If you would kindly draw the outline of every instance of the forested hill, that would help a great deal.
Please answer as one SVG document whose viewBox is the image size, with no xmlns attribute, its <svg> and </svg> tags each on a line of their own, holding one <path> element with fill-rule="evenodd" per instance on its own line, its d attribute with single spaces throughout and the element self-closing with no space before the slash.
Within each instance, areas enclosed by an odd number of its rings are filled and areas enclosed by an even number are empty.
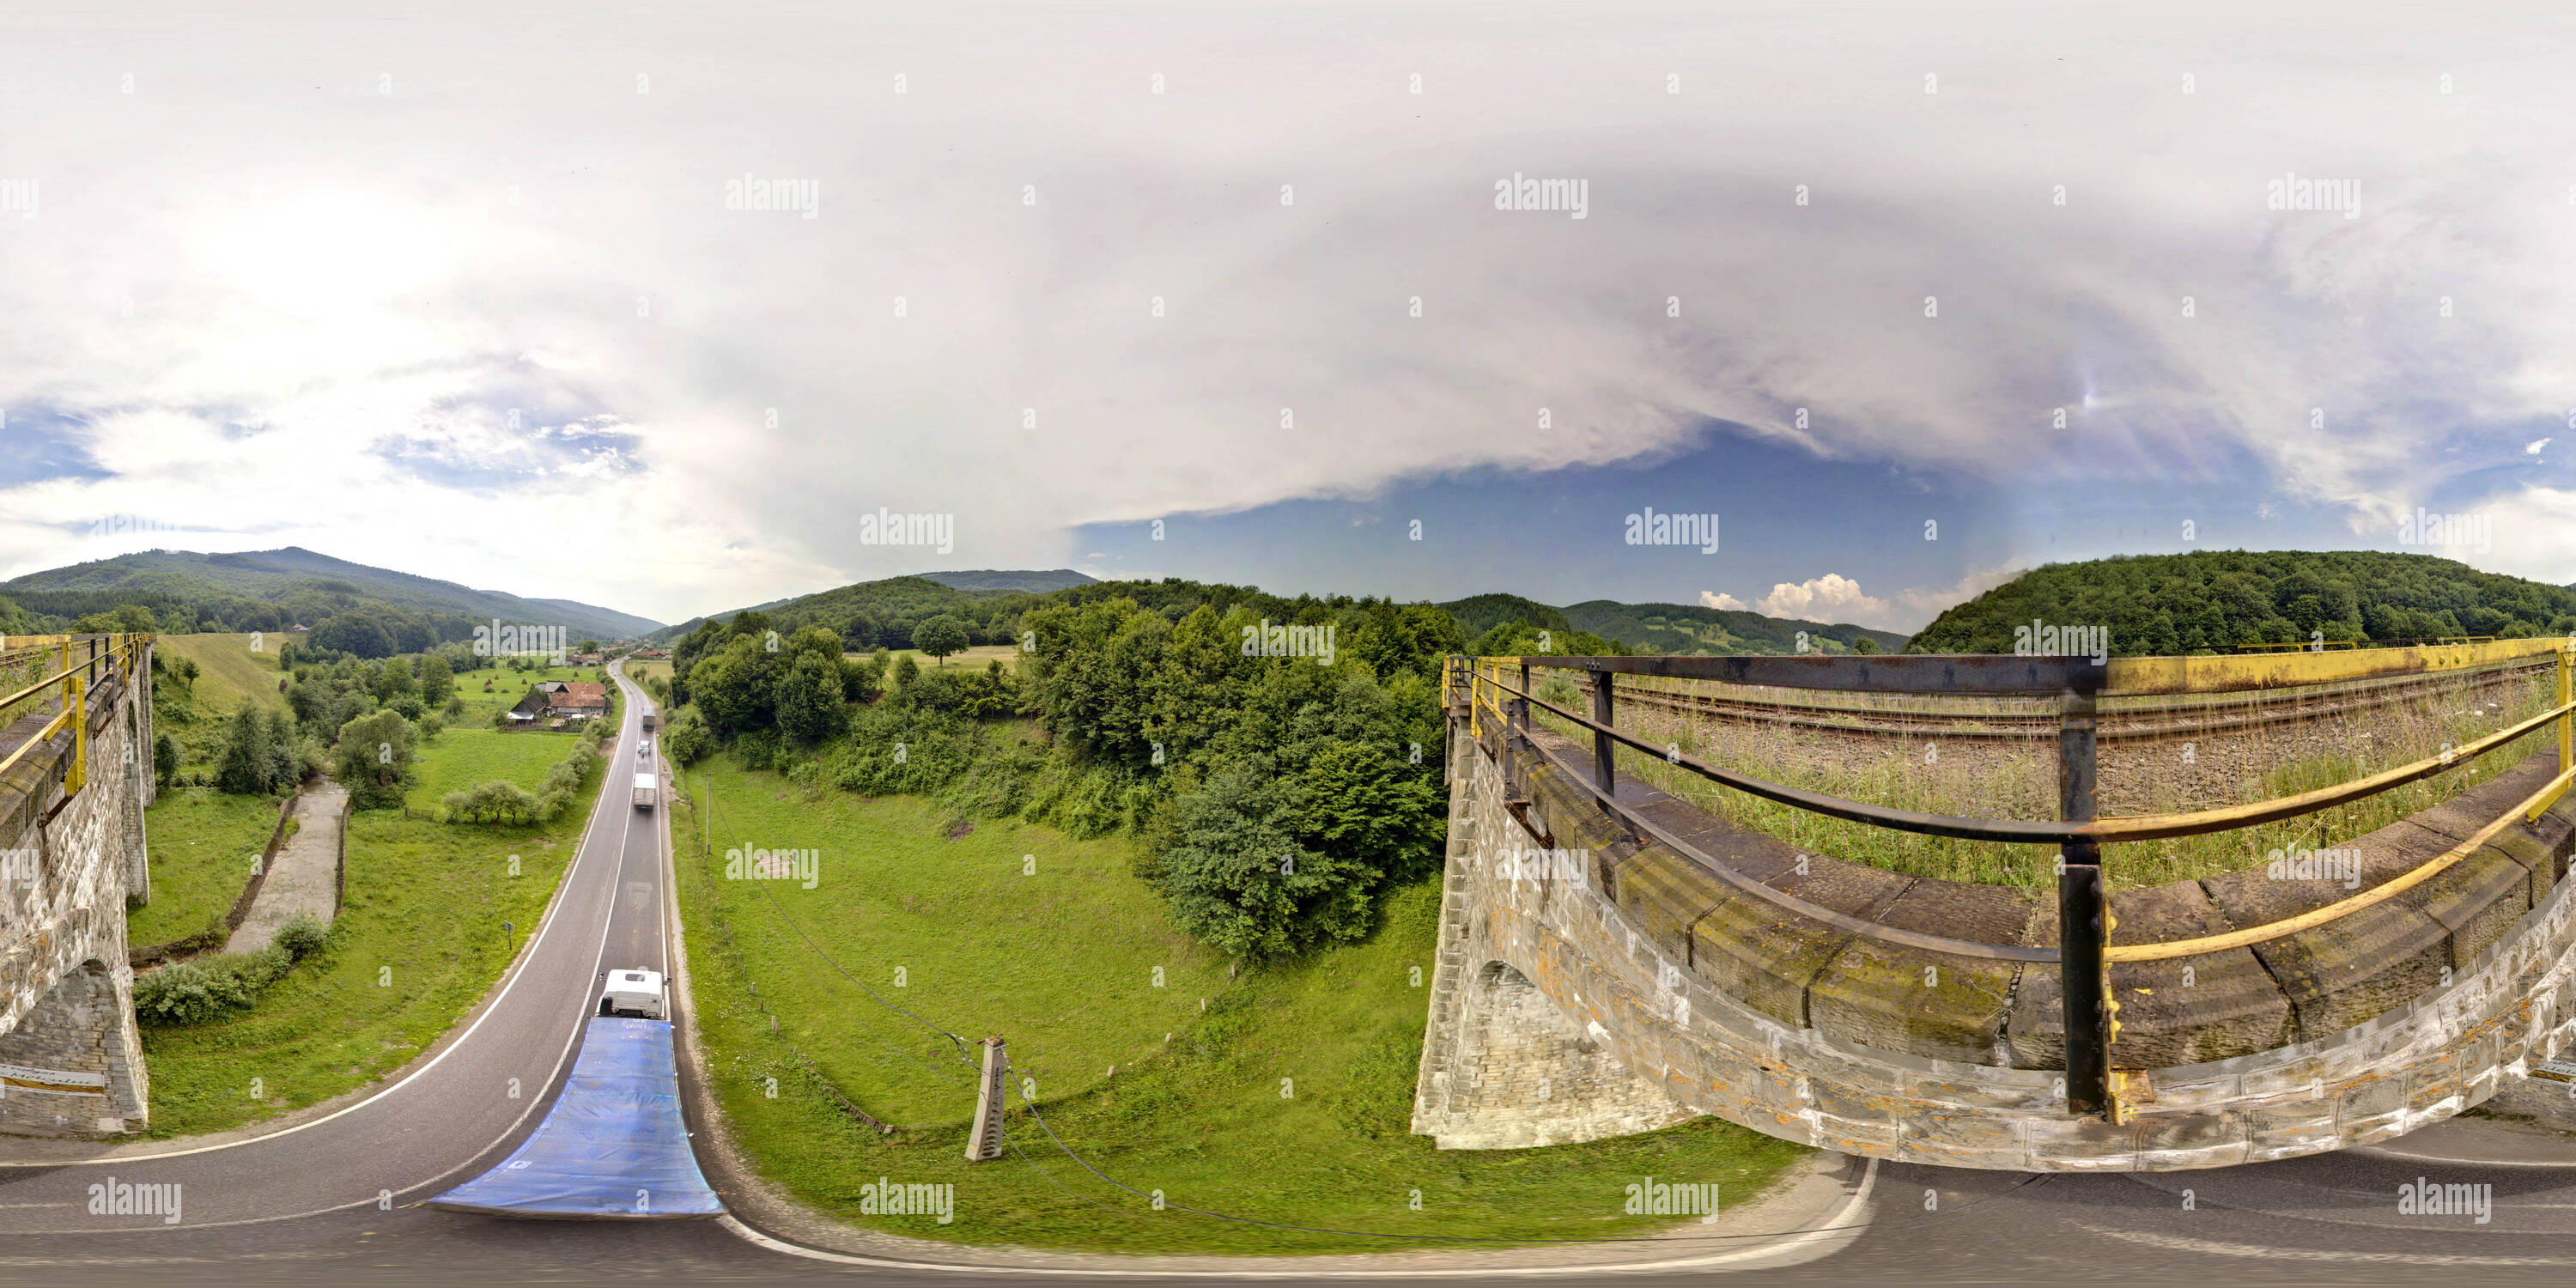
<svg viewBox="0 0 2576 1288">
<path fill-rule="evenodd" d="M 2130 556 L 2044 566 L 1945 612 L 1912 638 L 1908 651 L 1922 653 L 2013 653 L 2015 626 L 2045 625 L 2108 626 L 2111 654 L 2168 655 L 2204 650 L 2232 651 L 2238 644 L 2304 642 L 2319 634 L 2328 641 L 2411 642 L 2461 636 L 2516 637 L 2567 633 L 2576 627 L 2576 590 L 2476 570 L 2456 561 L 2423 555 L 2370 551 L 2212 551 L 2183 554 Z"/>
<path fill-rule="evenodd" d="M 152 550 L 33 573 L 0 584 L 0 595 L 32 615 L 52 619 L 46 629 L 68 629 L 76 619 L 133 605 L 151 611 L 152 623 L 164 631 L 275 631 L 296 623 L 316 628 L 343 616 L 373 620 L 403 651 L 417 651 L 436 641 L 470 639 L 473 626 L 493 620 L 561 626 L 577 641 L 587 636 L 607 640 L 637 636 L 661 626 L 653 620 L 569 600 L 528 598 L 341 560 L 297 547 L 266 551 L 229 553 Z"/>
<path fill-rule="evenodd" d="M 1455 618 L 1469 637 L 1479 636 L 1498 625 L 1521 621 L 1540 629 L 1583 632 L 1616 641 L 1640 654 L 1784 654 L 1796 651 L 1798 634 L 1807 634 L 1811 650 L 1833 652 L 1866 637 L 1883 653 L 1902 650 L 1908 637 L 1901 633 L 1870 629 L 1849 623 L 1827 623 L 1771 617 L 1753 612 L 1674 604 L 1628 604 L 1607 600 L 1588 601 L 1560 609 L 1515 595 L 1494 593 L 1439 604 Z"/>
</svg>

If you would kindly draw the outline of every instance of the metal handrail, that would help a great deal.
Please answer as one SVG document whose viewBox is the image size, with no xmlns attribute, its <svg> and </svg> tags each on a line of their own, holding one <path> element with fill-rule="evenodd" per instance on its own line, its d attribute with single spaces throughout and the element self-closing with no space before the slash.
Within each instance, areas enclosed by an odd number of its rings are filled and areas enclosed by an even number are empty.
<svg viewBox="0 0 2576 1288">
<path fill-rule="evenodd" d="M 2109 1050 L 2120 1028 L 2107 970 L 2112 962 L 2164 960 L 2244 947 L 2321 926 L 2414 888 L 2476 852 L 2518 817 L 2535 820 L 2576 784 L 2576 649 L 2544 639 L 2393 649 L 2394 657 L 2369 657 L 2356 650 L 2231 658 L 2215 666 L 2194 667 L 2201 659 L 2123 659 L 2115 666 L 2084 659 L 1914 656 L 1901 658 L 1665 657 L 1519 658 L 1520 688 L 1502 680 L 1502 660 L 1456 657 L 1472 730 L 1482 738 L 1486 711 L 1495 711 L 1513 740 L 1583 783 L 1602 810 L 1777 908 L 1875 940 L 1974 958 L 2058 964 L 2064 1010 L 2068 1108 L 2124 1123 L 2131 1113 L 2115 1099 Z M 2545 652 L 2557 656 L 2557 704 L 2536 715 L 2440 755 L 2333 786 L 2269 801 L 2178 814 L 2093 818 L 2096 722 L 2099 694 L 2243 690 L 2271 683 L 2314 684 L 2396 673 L 2458 671 Z M 1778 687 L 1929 693 L 2060 694 L 2060 820 L 1973 819 L 1890 809 L 1777 784 L 1717 767 L 1615 728 L 1614 674 L 1716 679 Z M 2550 781 L 2444 854 L 2372 889 L 2297 916 L 2219 935 L 2153 944 L 2112 946 L 2099 846 L 2219 832 L 2319 812 L 2443 772 L 2556 723 L 2560 770 Z M 1756 880 L 1617 801 L 1614 763 L 1619 744 L 1653 755 L 1719 784 L 1801 809 L 1875 827 L 1964 839 L 2060 845 L 2058 949 L 1985 944 L 1912 932 L 1826 909 Z M 1594 769 L 1586 776 L 1527 738 L 1530 703 L 1593 733 Z M 1594 719 L 1568 711 L 1530 693 L 1532 666 L 1592 671 Z M 1516 698 L 1509 712 L 1484 700 L 1485 687 Z"/>
<path fill-rule="evenodd" d="M 2541 726 L 2576 711 L 2576 703 L 2564 703 L 2449 752 L 2333 786 L 2264 802 L 2174 814 L 2127 816 L 2088 822 L 1994 819 L 1936 815 L 1867 804 L 1769 782 L 1712 765 L 1670 747 L 1658 747 L 1614 727 L 1575 714 L 1494 678 L 1484 682 L 1599 734 L 1687 769 L 1722 785 L 1830 817 L 1907 832 L 1960 839 L 2045 844 L 2086 840 L 2106 844 L 2173 838 L 2231 830 L 2313 813 L 2368 797 L 2444 771 L 2538 730 Z"/>
<path fill-rule="evenodd" d="M 76 733 L 73 762 L 64 779 L 67 795 L 76 794 L 87 784 L 87 751 L 86 700 L 89 688 L 78 683 L 82 676 L 105 666 L 106 674 L 99 681 L 133 673 L 142 648 L 156 637 L 147 634 L 127 633 L 85 637 L 71 636 L 46 637 L 47 647 L 58 648 L 64 664 L 61 670 L 14 695 L 0 699 L 0 713 L 32 697 L 43 696 L 46 689 L 58 684 L 63 687 L 63 709 L 17 748 L 0 759 L 1 776 L 70 725 Z M 107 651 L 71 665 L 70 645 L 82 639 L 108 641 Z"/>
</svg>

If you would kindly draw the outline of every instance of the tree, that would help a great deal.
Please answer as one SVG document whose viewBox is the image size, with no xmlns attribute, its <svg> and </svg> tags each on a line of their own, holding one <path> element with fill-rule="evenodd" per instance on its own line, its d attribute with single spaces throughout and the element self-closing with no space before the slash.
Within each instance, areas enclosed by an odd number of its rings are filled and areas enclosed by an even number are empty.
<svg viewBox="0 0 2576 1288">
<path fill-rule="evenodd" d="M 382 710 L 349 721 L 340 731 L 333 753 L 335 775 L 352 792 L 352 808 L 392 808 L 400 805 L 410 778 L 418 731 L 397 712 Z"/>
<path fill-rule="evenodd" d="M 1865 634 L 1854 636 L 1849 645 L 1851 653 L 1858 655 L 1874 655 L 1880 652 L 1880 647 L 1875 638 Z"/>
<path fill-rule="evenodd" d="M 809 653 L 799 656 L 778 683 L 774 699 L 778 729 L 788 736 L 810 744 L 835 736 L 846 728 L 845 686 L 837 662 Z"/>
<path fill-rule="evenodd" d="M 662 738 L 662 749 L 676 763 L 684 766 L 692 764 L 706 756 L 713 749 L 713 739 L 702 716 L 694 707 L 685 707 L 671 714 Z"/>
<path fill-rule="evenodd" d="M 271 743 L 271 725 L 254 700 L 246 697 L 228 725 L 223 748 L 218 760 L 215 782 L 218 789 L 228 794 L 259 795 L 270 792 L 276 770 Z"/>
<path fill-rule="evenodd" d="M 154 742 L 153 755 L 156 783 L 162 787 L 167 787 L 174 780 L 181 763 L 181 754 L 177 743 L 167 732 L 156 733 Z"/>
<path fill-rule="evenodd" d="M 894 686 L 899 689 L 907 686 L 920 674 L 917 662 L 911 654 L 907 653 L 899 658 L 893 667 L 892 674 Z"/>
<path fill-rule="evenodd" d="M 596 654 L 600 648 L 599 642 L 595 639 L 584 639 L 579 651 L 585 654 Z"/>
<path fill-rule="evenodd" d="M 454 691 L 454 674 L 448 658 L 435 653 L 424 655 L 420 663 L 419 692 L 425 705 L 434 707 L 446 704 Z"/>
<path fill-rule="evenodd" d="M 946 656 L 963 651 L 968 645 L 968 634 L 964 624 L 952 615 L 943 613 L 920 624 L 913 632 L 913 643 L 921 652 L 939 659 L 942 666 Z"/>
<path fill-rule="evenodd" d="M 192 658 L 181 657 L 173 670 L 183 686 L 193 695 L 194 685 L 202 673 L 202 669 L 197 661 Z"/>
</svg>

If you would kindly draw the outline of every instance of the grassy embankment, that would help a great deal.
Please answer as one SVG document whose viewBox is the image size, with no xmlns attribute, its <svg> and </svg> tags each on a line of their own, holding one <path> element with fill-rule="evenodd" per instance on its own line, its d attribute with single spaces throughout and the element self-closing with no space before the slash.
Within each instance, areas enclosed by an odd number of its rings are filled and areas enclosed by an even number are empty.
<svg viewBox="0 0 2576 1288">
<path fill-rule="evenodd" d="M 155 730 L 170 735 L 182 750 L 181 773 L 211 771 L 219 757 L 227 721 L 238 711 L 244 697 L 252 698 L 265 710 L 283 710 L 286 702 L 280 689 L 279 646 L 288 637 L 273 633 L 257 637 L 250 634 L 163 635 L 155 641 L 163 671 L 155 690 Z M 181 684 L 171 671 L 181 659 L 195 660 L 201 673 L 193 685 Z"/>
<path fill-rule="evenodd" d="M 849 1222 L 923 1238 L 1137 1252 L 1322 1253 L 1424 1246 L 1351 1235 L 1286 1232 L 1164 1209 L 1105 1184 L 1059 1152 L 1012 1094 L 1011 1138 L 1025 1155 L 970 1165 L 961 1158 L 975 1077 L 949 1040 L 871 998 L 859 985 L 970 1039 L 997 1032 L 1009 1039 L 1015 1078 L 1032 1077 L 1045 1119 L 1073 1150 L 1121 1182 L 1195 1208 L 1328 1229 L 1534 1240 L 1643 1234 L 1671 1220 L 1625 1216 L 1623 1187 L 1644 1177 L 1721 1183 L 1728 1205 L 1750 1198 L 1804 1151 L 1715 1119 L 1643 1136 L 1532 1150 L 1442 1152 L 1407 1131 L 1436 940 L 1438 884 L 1404 890 L 1369 941 L 1230 980 L 1223 959 L 1172 928 L 1153 892 L 1133 875 L 1127 838 L 1082 842 L 1024 822 L 983 823 L 952 840 L 949 817 L 921 798 L 860 799 L 834 790 L 808 801 L 775 774 L 742 772 L 720 757 L 686 776 L 691 802 L 671 809 L 696 1006 L 720 1098 L 737 1138 L 763 1172 L 806 1202 Z M 879 1179 L 956 1185 L 955 1221 L 861 1215 L 859 1186 Z M 817 883 L 724 879 L 728 849 L 818 850 Z M 904 1128 L 889 1139 L 859 1127 L 798 1062 L 790 1041 L 857 1105 Z M 709 781 L 715 797 L 712 856 L 696 844 Z"/>
<path fill-rule="evenodd" d="M 152 1077 L 152 1136 L 171 1137 L 238 1127 L 351 1090 L 400 1067 L 457 1022 L 494 983 L 507 959 L 501 922 L 514 922 L 522 945 L 578 846 L 599 781 L 594 770 L 578 805 L 550 824 L 457 826 L 406 818 L 393 809 L 355 812 L 348 837 L 345 902 L 335 927 L 336 945 L 325 958 L 303 964 L 263 995 L 255 1007 L 210 1024 L 142 1031 Z M 452 729 L 422 748 L 420 793 L 503 776 L 532 790 L 573 745 L 571 736 Z"/>
<path fill-rule="evenodd" d="M 138 949 L 169 943 L 217 926 L 239 896 L 276 824 L 278 798 L 228 795 L 206 788 L 166 788 L 145 815 L 152 890 L 151 902 L 128 913 L 128 943 Z"/>
</svg>

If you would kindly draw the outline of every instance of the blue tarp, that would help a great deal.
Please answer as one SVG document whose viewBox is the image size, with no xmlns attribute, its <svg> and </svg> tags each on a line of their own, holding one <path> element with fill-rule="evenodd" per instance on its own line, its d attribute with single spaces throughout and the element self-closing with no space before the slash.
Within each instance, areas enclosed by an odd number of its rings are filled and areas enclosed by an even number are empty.
<svg viewBox="0 0 2576 1288">
<path fill-rule="evenodd" d="M 536 1130 L 507 1160 L 480 1176 L 430 1200 L 430 1206 L 456 1211 L 531 1217 L 637 1219 L 707 1217 L 725 1211 L 698 1169 L 680 1108 L 671 1026 L 668 1022 L 618 1017 L 589 1018 L 583 1044 L 567 1085 Z"/>
</svg>

